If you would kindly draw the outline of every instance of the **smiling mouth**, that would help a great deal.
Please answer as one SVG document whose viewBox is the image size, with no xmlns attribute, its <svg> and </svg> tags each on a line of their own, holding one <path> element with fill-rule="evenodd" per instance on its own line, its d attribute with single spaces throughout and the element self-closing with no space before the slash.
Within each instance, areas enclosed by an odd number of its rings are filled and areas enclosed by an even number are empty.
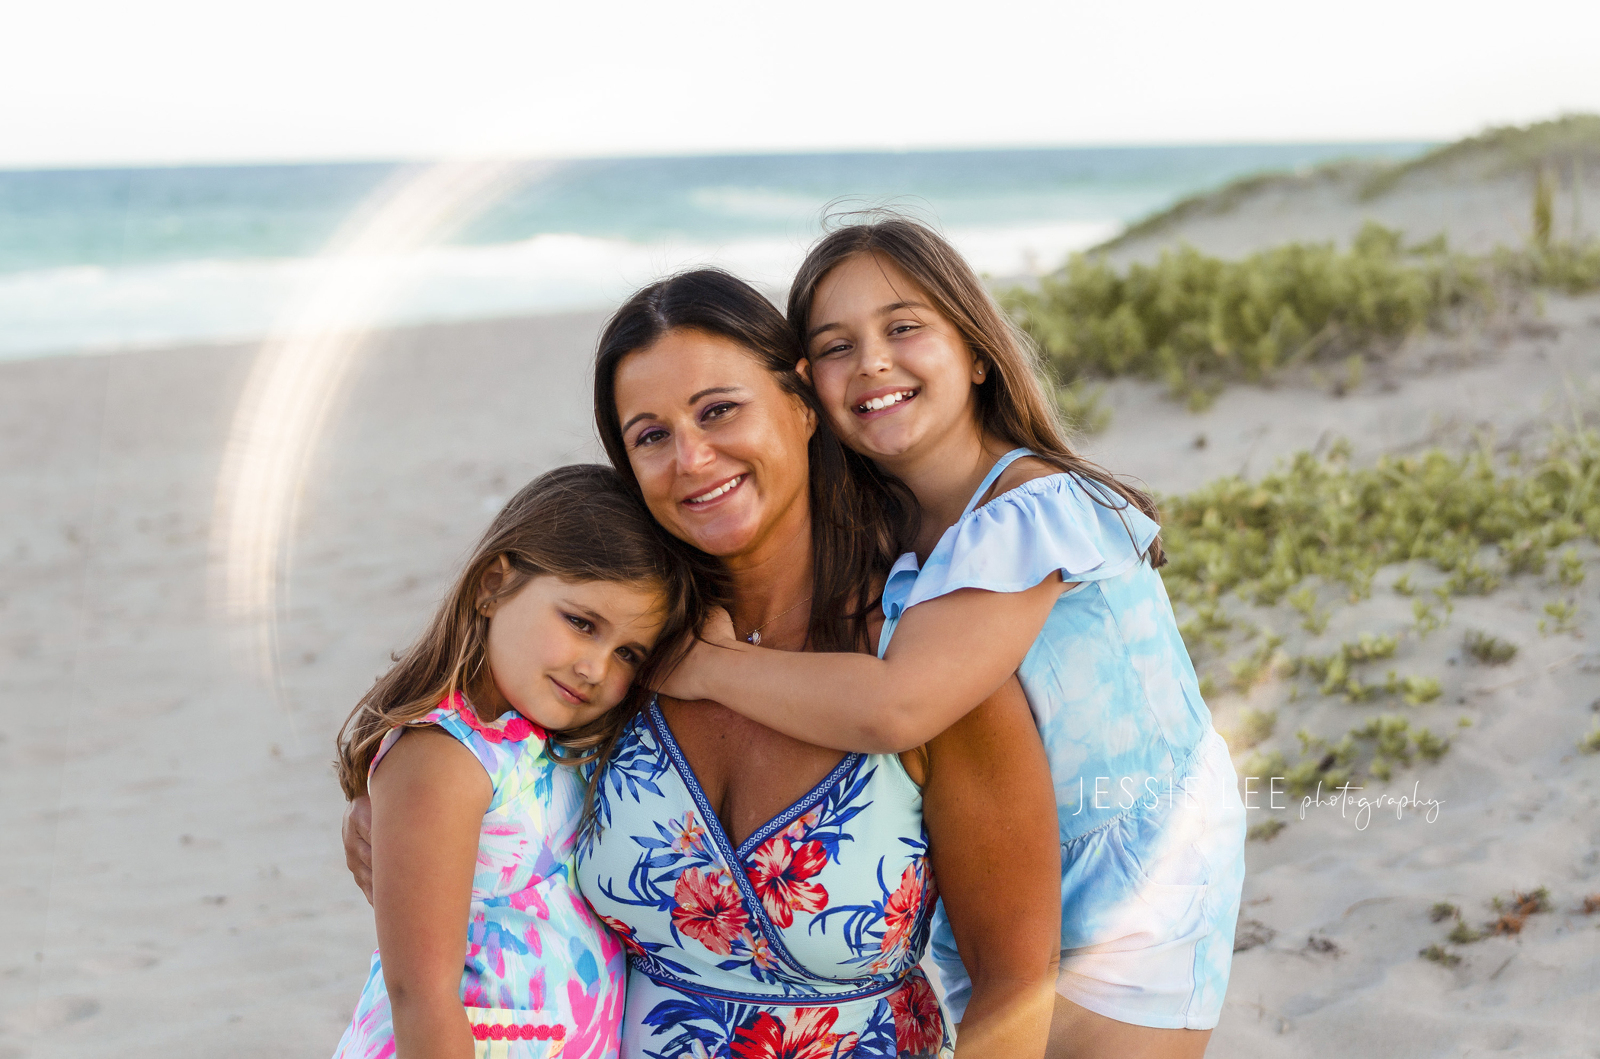
<svg viewBox="0 0 1600 1059">
<path fill-rule="evenodd" d="M 861 403 L 855 406 L 855 413 L 860 414 L 865 414 L 876 411 L 880 411 L 906 402 L 916 397 L 920 391 L 916 389 L 906 389 L 877 397 Z"/>
<path fill-rule="evenodd" d="M 701 494 L 687 498 L 684 502 L 691 505 L 702 505 L 718 499 L 730 492 L 743 482 L 745 475 L 741 474 Z"/>
<path fill-rule="evenodd" d="M 555 678 L 551 677 L 552 682 L 563 696 L 568 699 L 575 705 L 587 704 L 588 700 Z"/>
</svg>

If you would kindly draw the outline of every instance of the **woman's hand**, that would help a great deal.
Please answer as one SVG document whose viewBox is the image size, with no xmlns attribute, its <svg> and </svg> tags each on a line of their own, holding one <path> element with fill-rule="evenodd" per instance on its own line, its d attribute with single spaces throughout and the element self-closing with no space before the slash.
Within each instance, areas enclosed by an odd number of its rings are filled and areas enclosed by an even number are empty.
<svg viewBox="0 0 1600 1059">
<path fill-rule="evenodd" d="M 683 658 L 664 678 L 662 682 L 655 690 L 668 697 L 684 701 L 693 701 L 706 698 L 704 688 L 707 671 L 720 661 L 719 654 L 740 644 L 729 613 L 722 607 L 711 609 L 697 638 Z"/>
<path fill-rule="evenodd" d="M 370 843 L 372 819 L 372 809 L 370 795 L 361 795 L 353 800 L 347 808 L 342 821 L 341 832 L 347 865 L 356 883 L 370 904 L 373 900 L 372 879 L 372 852 Z"/>
</svg>

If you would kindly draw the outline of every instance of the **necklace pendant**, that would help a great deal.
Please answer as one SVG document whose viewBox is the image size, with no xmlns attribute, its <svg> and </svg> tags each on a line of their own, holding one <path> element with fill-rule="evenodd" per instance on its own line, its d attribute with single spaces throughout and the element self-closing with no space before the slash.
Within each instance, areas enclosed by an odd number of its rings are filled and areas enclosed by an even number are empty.
<svg viewBox="0 0 1600 1059">
<path fill-rule="evenodd" d="M 746 638 L 748 643 L 758 646 L 761 642 L 759 630 L 754 631 Z"/>
</svg>

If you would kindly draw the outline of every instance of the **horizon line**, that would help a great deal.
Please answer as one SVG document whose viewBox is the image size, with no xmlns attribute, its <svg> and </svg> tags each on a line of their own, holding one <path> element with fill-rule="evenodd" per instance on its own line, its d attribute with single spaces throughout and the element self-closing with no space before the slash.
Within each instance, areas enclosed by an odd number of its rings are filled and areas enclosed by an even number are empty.
<svg viewBox="0 0 1600 1059">
<path fill-rule="evenodd" d="M 427 165 L 449 160 L 491 159 L 530 164 L 557 162 L 808 157 L 861 155 L 866 156 L 1048 152 L 1069 151 L 1134 151 L 1200 148 L 1303 147 L 1432 147 L 1455 141 L 1438 139 L 1379 138 L 1375 139 L 1284 139 L 1105 143 L 997 144 L 896 147 L 849 147 L 731 151 L 719 149 L 691 150 L 667 153 L 649 151 L 584 154 L 441 153 L 436 155 L 390 156 L 319 156 L 170 160 L 14 163 L 0 162 L 0 174 L 133 171 L 142 170 L 219 169 Z"/>
</svg>

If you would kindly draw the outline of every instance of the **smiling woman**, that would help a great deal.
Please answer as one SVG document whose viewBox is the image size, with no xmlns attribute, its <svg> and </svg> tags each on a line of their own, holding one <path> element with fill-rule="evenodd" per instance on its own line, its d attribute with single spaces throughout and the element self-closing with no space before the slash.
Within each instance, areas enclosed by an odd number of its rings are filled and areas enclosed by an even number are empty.
<svg viewBox="0 0 1600 1059">
<path fill-rule="evenodd" d="M 1048 767 L 1019 687 L 1012 681 L 945 734 L 902 754 L 840 753 L 772 730 L 714 703 L 658 698 L 635 720 L 597 779 L 597 835 L 579 849 L 578 870 L 586 897 L 620 935 L 631 956 L 623 1055 L 669 1059 L 694 1055 L 903 1057 L 1042 1056 L 1051 1013 L 1058 868 Z M 864 462 L 844 455 L 798 371 L 799 344 L 774 307 L 752 288 L 723 273 L 702 270 L 652 285 L 620 309 L 603 334 L 596 369 L 596 417 L 608 453 L 667 532 L 720 562 L 733 623 L 777 650 L 865 649 L 881 620 L 876 601 L 900 532 L 898 495 L 874 486 Z M 920 968 L 937 897 L 942 895 L 962 952 L 980 968 L 959 1037 Z"/>
</svg>

